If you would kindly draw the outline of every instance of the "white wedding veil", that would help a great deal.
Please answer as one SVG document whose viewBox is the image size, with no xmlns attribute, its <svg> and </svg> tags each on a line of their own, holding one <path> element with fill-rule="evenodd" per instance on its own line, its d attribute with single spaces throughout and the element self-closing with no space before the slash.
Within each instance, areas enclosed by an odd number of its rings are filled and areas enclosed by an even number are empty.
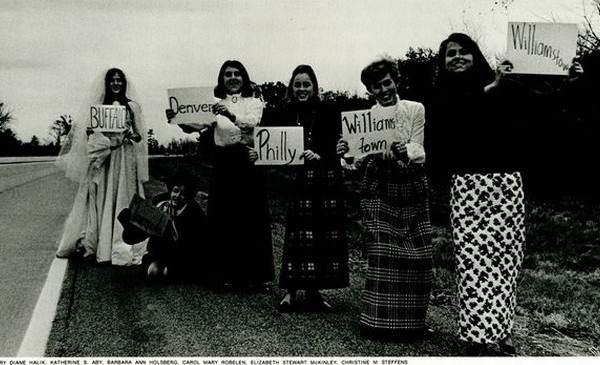
<svg viewBox="0 0 600 365">
<path fill-rule="evenodd" d="M 88 154 L 87 145 L 88 138 L 86 132 L 89 121 L 90 107 L 92 105 L 102 104 L 105 95 L 105 79 L 108 69 L 106 69 L 97 76 L 91 84 L 89 94 L 83 98 L 80 110 L 75 116 L 70 130 L 62 146 L 56 161 L 56 165 L 65 172 L 66 176 L 71 180 L 77 182 L 82 182 L 86 177 L 91 162 Z M 137 131 L 141 137 L 140 143 L 134 143 L 137 161 L 137 179 L 142 182 L 149 180 L 148 169 L 148 154 L 147 133 L 140 102 L 139 96 L 131 79 L 125 74 L 127 84 L 126 97 L 130 100 L 129 104 L 134 116 L 134 121 Z"/>
</svg>

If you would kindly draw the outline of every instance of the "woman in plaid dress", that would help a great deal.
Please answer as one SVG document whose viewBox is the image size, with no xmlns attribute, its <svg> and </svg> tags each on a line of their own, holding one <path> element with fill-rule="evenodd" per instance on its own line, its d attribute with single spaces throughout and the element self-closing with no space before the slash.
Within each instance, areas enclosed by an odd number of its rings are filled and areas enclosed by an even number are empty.
<svg viewBox="0 0 600 365">
<path fill-rule="evenodd" d="M 348 286 L 349 281 L 348 264 L 348 251 L 345 232 L 344 203 L 342 194 L 344 190 L 340 159 L 336 152 L 336 144 L 341 135 L 340 114 L 332 107 L 321 102 L 318 93 L 319 88 L 316 76 L 310 65 L 299 65 L 293 72 L 287 90 L 287 102 L 283 113 L 272 119 L 266 118 L 266 124 L 275 124 L 279 126 L 301 126 L 304 131 L 304 165 L 295 169 L 288 210 L 285 237 L 279 283 L 280 287 L 289 290 L 278 307 L 283 312 L 299 309 L 296 302 L 296 294 L 298 290 L 305 290 L 305 309 L 311 311 L 326 310 L 331 307 L 322 297 L 319 290 L 341 288 Z"/>
<path fill-rule="evenodd" d="M 369 338 L 394 340 L 433 333 L 425 324 L 432 279 L 432 262 L 431 229 L 428 202 L 428 186 L 423 165 L 425 161 L 425 152 L 423 147 L 424 131 L 424 108 L 422 104 L 406 100 L 400 100 L 397 94 L 398 73 L 396 63 L 384 59 L 371 64 L 362 71 L 361 81 L 376 98 L 377 103 L 371 110 L 392 115 L 395 121 L 394 140 L 384 153 L 366 156 L 360 165 L 364 171 L 361 193 L 361 203 L 365 226 L 368 236 L 367 248 L 368 264 L 361 317 L 361 332 L 363 336 Z M 348 153 L 348 144 L 343 140 L 338 143 L 338 152 Z"/>
</svg>

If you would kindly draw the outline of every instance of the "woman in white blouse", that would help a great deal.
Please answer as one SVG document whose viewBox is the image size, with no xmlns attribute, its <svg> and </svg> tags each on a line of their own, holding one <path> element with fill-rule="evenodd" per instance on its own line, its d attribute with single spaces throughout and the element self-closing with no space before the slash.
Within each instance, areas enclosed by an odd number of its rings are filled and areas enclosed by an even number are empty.
<svg viewBox="0 0 600 365">
<path fill-rule="evenodd" d="M 396 63 L 383 59 L 369 65 L 361 72 L 361 80 L 369 92 L 374 95 L 377 104 L 371 109 L 391 114 L 395 121 L 394 140 L 384 152 L 367 156 L 360 163 L 363 174 L 361 190 L 361 204 L 367 239 L 368 266 L 361 314 L 361 334 L 367 338 L 389 340 L 400 340 L 431 334 L 432 330 L 426 326 L 425 321 L 432 282 L 432 261 L 431 230 L 428 201 L 428 186 L 424 170 L 425 152 L 423 147 L 425 118 L 423 104 L 401 99 L 397 96 L 398 73 Z M 347 141 L 342 140 L 338 144 L 338 153 L 348 153 Z"/>
<path fill-rule="evenodd" d="M 274 272 L 271 233 L 266 193 L 262 177 L 250 156 L 252 148 L 254 127 L 262 120 L 263 103 L 254 97 L 249 76 L 245 68 L 239 61 L 228 60 L 221 66 L 214 94 L 219 100 L 212 109 L 217 118 L 214 125 L 215 150 L 209 192 L 207 212 L 210 239 L 205 245 L 203 256 L 199 261 L 208 282 L 220 286 L 246 287 L 251 286 L 260 288 L 274 279 Z M 201 127 L 189 124 L 180 126 L 186 132 L 199 131 Z M 168 110 L 167 117 L 172 119 L 174 112 Z"/>
</svg>

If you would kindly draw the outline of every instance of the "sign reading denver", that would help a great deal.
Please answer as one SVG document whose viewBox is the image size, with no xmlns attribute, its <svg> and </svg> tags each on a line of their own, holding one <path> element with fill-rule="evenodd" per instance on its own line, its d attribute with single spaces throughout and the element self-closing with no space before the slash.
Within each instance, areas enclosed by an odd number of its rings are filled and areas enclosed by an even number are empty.
<svg viewBox="0 0 600 365">
<path fill-rule="evenodd" d="M 180 124 L 189 123 L 198 124 L 202 126 L 208 126 L 215 121 L 215 116 L 212 111 L 213 106 L 215 103 L 213 87 L 189 87 L 187 88 L 178 88 L 168 89 L 169 104 L 169 108 L 175 112 L 175 118 L 171 120 L 171 124 Z"/>
</svg>

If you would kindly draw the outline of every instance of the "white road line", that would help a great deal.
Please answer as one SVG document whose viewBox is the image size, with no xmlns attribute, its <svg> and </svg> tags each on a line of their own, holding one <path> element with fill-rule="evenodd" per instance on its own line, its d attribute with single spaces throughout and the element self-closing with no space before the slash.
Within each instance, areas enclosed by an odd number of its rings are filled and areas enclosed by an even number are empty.
<svg viewBox="0 0 600 365">
<path fill-rule="evenodd" d="M 52 325 L 56 312 L 68 261 L 67 259 L 54 258 L 52 263 L 45 283 L 37 302 L 26 332 L 17 354 L 18 357 L 43 357 L 45 352 Z"/>
</svg>

